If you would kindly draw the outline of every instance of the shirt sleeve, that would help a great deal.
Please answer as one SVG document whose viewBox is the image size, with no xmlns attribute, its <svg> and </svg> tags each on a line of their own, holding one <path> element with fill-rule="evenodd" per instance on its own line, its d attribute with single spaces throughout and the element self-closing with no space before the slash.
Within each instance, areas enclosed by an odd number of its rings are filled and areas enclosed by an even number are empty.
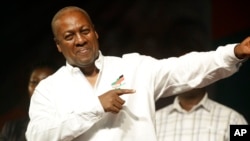
<svg viewBox="0 0 250 141">
<path fill-rule="evenodd" d="M 98 121 L 102 118 L 104 112 L 102 107 L 97 96 L 91 96 L 87 98 L 77 97 L 78 100 L 75 100 L 74 103 L 70 103 L 70 101 L 74 101 L 69 97 L 74 98 L 72 95 L 74 92 L 68 97 L 62 96 L 63 92 L 49 92 L 45 90 L 50 86 L 44 82 L 39 82 L 43 84 L 38 85 L 33 95 L 32 95 L 29 112 L 30 120 L 26 133 L 26 139 L 33 141 L 68 141 L 73 139 L 77 137 L 85 132 L 90 128 Z"/>
<path fill-rule="evenodd" d="M 215 51 L 201 52 L 191 52 L 179 57 L 174 57 L 167 59 L 163 59 L 155 63 L 155 70 L 155 90 L 156 96 L 155 94 L 156 99 L 180 93 L 191 89 L 200 87 L 204 87 L 217 81 L 224 78 L 228 77 L 237 72 L 239 68 L 244 60 L 241 60 L 236 57 L 234 53 L 234 48 L 236 44 L 231 44 L 224 46 L 219 46 Z"/>
</svg>

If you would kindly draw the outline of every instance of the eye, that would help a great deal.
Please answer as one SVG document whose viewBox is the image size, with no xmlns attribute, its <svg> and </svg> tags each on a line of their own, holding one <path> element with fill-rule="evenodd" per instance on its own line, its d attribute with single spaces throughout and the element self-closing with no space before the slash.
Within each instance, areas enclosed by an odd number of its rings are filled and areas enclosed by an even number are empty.
<svg viewBox="0 0 250 141">
<path fill-rule="evenodd" d="M 90 33 L 90 29 L 83 29 L 82 28 L 81 33 L 86 35 Z"/>
<path fill-rule="evenodd" d="M 39 82 L 40 81 L 32 80 L 28 83 L 30 83 L 30 85 L 37 85 Z"/>
<path fill-rule="evenodd" d="M 73 38 L 73 34 L 69 33 L 70 34 L 66 34 L 64 38 L 66 40 L 72 40 Z"/>
</svg>

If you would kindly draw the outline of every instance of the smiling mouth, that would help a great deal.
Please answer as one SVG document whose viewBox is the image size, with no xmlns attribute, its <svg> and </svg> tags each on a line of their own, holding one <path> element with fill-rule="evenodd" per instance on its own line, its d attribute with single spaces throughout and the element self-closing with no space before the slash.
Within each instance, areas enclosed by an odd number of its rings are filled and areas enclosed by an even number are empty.
<svg viewBox="0 0 250 141">
<path fill-rule="evenodd" d="M 84 54 L 88 53 L 89 50 L 85 48 L 81 48 L 83 49 L 80 49 L 76 52 L 79 54 Z"/>
</svg>

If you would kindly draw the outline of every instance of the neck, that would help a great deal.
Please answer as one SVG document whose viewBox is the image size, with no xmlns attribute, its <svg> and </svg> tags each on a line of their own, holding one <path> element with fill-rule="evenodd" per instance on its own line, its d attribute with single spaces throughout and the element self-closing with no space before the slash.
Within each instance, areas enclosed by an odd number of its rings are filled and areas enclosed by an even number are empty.
<svg viewBox="0 0 250 141">
<path fill-rule="evenodd" d="M 99 69 L 94 65 L 91 67 L 81 68 L 81 70 L 85 76 L 87 80 L 88 80 L 92 87 L 94 87 L 97 79 L 97 77 L 99 73 Z"/>
<path fill-rule="evenodd" d="M 193 107 L 199 103 L 201 99 L 195 98 L 197 99 L 184 99 L 180 100 L 180 103 L 181 107 L 187 111 L 190 111 Z"/>
<path fill-rule="evenodd" d="M 99 69 L 97 68 L 96 67 L 94 64 L 92 65 L 87 67 L 81 68 L 80 68 L 83 73 L 86 77 L 89 77 L 97 75 L 99 73 Z"/>
<path fill-rule="evenodd" d="M 196 105 L 201 101 L 205 94 L 205 92 L 203 93 L 192 93 L 179 95 L 179 102 L 182 108 L 186 110 L 187 111 L 189 111 Z"/>
</svg>

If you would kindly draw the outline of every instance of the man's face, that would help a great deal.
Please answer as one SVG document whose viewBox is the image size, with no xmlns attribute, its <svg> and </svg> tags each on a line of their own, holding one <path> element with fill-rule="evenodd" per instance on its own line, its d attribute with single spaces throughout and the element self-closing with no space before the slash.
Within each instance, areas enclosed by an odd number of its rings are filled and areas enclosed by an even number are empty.
<svg viewBox="0 0 250 141">
<path fill-rule="evenodd" d="M 59 52 L 63 52 L 62 53 L 70 65 L 81 67 L 86 67 L 93 64 L 98 55 L 99 48 L 98 39 L 98 35 L 95 30 L 89 18 L 83 13 L 75 10 L 76 11 L 71 11 L 67 13 L 62 14 L 59 19 L 55 22 L 55 26 L 54 27 L 56 44 Z"/>
</svg>

